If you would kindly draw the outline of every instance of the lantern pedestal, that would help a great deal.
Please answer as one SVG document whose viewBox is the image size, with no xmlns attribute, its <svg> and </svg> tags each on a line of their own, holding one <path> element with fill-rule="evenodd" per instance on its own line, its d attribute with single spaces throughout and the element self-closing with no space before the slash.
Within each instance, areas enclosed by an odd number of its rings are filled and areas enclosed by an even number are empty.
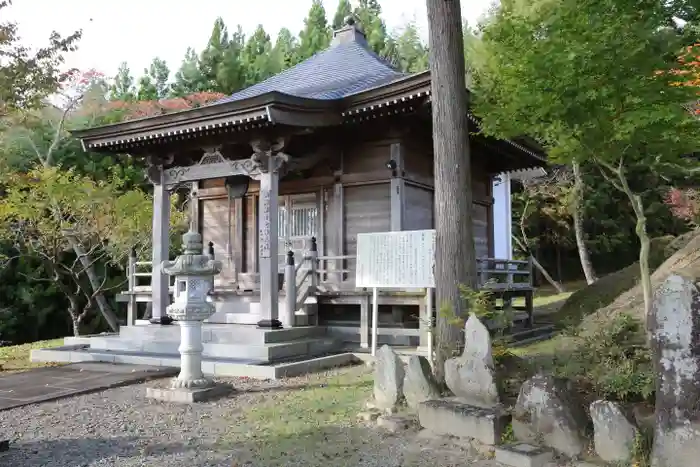
<svg viewBox="0 0 700 467">
<path fill-rule="evenodd" d="M 210 383 L 210 387 L 199 388 L 149 387 L 147 388 L 146 397 L 164 402 L 181 403 L 194 403 L 207 401 L 225 396 L 231 393 L 233 389 L 230 385 Z"/>
</svg>

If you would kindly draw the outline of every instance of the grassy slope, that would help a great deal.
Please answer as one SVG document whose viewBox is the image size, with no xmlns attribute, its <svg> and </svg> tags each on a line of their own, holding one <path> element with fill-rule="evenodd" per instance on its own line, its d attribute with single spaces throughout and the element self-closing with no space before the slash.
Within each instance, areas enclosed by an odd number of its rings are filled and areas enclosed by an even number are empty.
<svg viewBox="0 0 700 467">
<path fill-rule="evenodd" d="M 58 347 L 63 345 L 63 338 L 43 341 L 26 344 L 4 347 L 0 347 L 0 375 L 15 372 L 26 371 L 35 368 L 50 366 L 55 366 L 56 364 L 41 362 L 30 362 L 30 350 L 35 349 Z"/>
</svg>

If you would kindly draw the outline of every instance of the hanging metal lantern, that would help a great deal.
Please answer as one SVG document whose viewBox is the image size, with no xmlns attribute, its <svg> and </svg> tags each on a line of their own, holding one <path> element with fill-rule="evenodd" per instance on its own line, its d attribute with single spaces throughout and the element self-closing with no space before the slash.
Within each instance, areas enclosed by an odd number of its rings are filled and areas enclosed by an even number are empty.
<svg viewBox="0 0 700 467">
<path fill-rule="evenodd" d="M 248 192 L 250 181 L 250 177 L 242 175 L 226 177 L 225 182 L 228 198 L 227 223 L 227 233 L 226 256 L 227 264 L 230 266 L 232 262 L 232 210 L 233 200 L 235 199 L 244 197 Z M 237 274 L 240 271 L 236 271 Z"/>
</svg>

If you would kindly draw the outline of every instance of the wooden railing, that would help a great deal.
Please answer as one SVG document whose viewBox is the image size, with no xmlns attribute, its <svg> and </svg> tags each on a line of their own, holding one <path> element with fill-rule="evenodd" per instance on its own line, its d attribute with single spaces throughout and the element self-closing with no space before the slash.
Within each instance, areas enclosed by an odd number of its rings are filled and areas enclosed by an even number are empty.
<svg viewBox="0 0 700 467">
<path fill-rule="evenodd" d="M 312 238 L 308 250 L 296 258 L 292 251 L 285 254 L 286 259 L 284 289 L 285 293 L 289 300 L 287 307 L 292 307 L 295 311 L 303 308 L 307 299 L 319 292 L 326 293 L 355 290 L 354 279 L 356 255 L 340 255 L 318 256 L 316 239 Z M 533 269 L 531 261 L 509 260 L 490 258 L 478 258 L 477 262 L 478 282 L 479 288 L 497 291 L 522 290 L 532 289 L 532 273 Z M 136 311 L 137 295 L 150 293 L 150 285 L 139 284 L 140 279 L 152 277 L 152 261 L 137 261 L 135 253 L 129 257 L 128 271 L 128 322 L 132 324 Z M 172 294 L 174 288 L 172 281 L 169 289 Z M 290 277 L 295 277 L 291 288 Z"/>
</svg>

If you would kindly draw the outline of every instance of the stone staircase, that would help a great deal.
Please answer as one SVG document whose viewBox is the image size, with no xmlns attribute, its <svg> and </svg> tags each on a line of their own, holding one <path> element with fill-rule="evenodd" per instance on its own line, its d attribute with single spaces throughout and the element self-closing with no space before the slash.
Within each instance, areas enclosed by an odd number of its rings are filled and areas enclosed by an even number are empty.
<svg viewBox="0 0 700 467">
<path fill-rule="evenodd" d="M 354 359 L 351 353 L 339 353 L 341 346 L 339 340 L 327 336 L 323 327 L 309 326 L 275 330 L 263 329 L 248 325 L 212 324 L 205 323 L 202 330 L 203 352 L 203 371 L 208 376 L 245 376 L 265 379 L 304 373 L 311 367 L 315 369 L 346 363 Z M 178 349 L 180 338 L 180 328 L 176 325 L 159 325 L 146 324 L 122 327 L 119 334 L 100 335 L 83 338 L 66 338 L 66 345 L 60 348 L 32 350 L 31 361 L 70 362 L 97 361 L 101 362 L 139 364 L 169 367 L 178 367 L 180 360 Z"/>
</svg>

